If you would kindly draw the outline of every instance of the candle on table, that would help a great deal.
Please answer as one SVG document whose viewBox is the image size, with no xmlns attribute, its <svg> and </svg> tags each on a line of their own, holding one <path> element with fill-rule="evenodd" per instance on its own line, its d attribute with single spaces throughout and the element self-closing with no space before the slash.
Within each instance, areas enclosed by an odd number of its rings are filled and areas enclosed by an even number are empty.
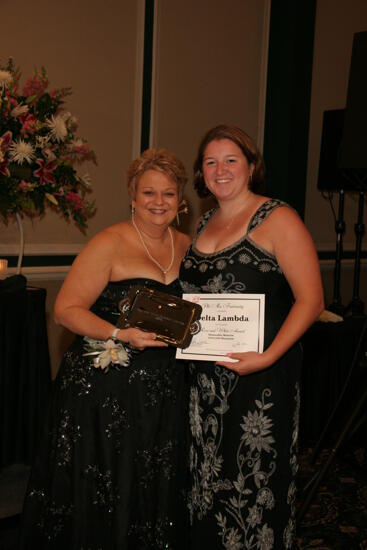
<svg viewBox="0 0 367 550">
<path fill-rule="evenodd" d="M 8 260 L 4 259 L 0 259 L 0 279 L 5 279 L 7 274 L 7 272 Z"/>
</svg>

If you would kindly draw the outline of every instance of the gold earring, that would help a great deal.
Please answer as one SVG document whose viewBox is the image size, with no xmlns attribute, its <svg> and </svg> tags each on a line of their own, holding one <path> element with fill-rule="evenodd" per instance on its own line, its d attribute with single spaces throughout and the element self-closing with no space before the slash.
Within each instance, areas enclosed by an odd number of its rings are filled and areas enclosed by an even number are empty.
<svg viewBox="0 0 367 550">
<path fill-rule="evenodd" d="M 176 222 L 178 226 L 180 224 L 179 215 L 180 214 L 186 214 L 189 212 L 186 200 L 184 199 L 183 199 L 178 206 L 178 210 L 176 216 Z"/>
</svg>

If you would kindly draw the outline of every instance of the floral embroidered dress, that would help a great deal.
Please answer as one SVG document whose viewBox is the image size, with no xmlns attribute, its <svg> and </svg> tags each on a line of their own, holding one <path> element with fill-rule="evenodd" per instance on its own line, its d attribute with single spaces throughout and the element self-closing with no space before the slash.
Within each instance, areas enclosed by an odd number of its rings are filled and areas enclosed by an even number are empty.
<svg viewBox="0 0 367 550">
<path fill-rule="evenodd" d="M 212 362 L 197 361 L 190 363 L 190 466 L 191 478 L 188 499 L 191 522 L 191 550 L 207 548 L 232 550 L 253 549 L 267 550 L 293 547 L 295 535 L 295 476 L 297 469 L 296 451 L 299 413 L 301 350 L 298 343 L 269 369 L 240 378 L 233 372 Z M 251 232 L 278 207 L 287 205 L 277 200 L 268 200 L 255 213 L 249 225 L 247 234 L 233 245 L 211 254 L 200 252 L 193 241 L 181 264 L 180 277 L 183 293 L 265 293 L 265 349 L 272 342 L 293 303 L 292 293 L 274 256 L 251 240 Z M 198 235 L 203 230 L 215 209 L 205 214 L 198 228 Z"/>
<path fill-rule="evenodd" d="M 74 550 L 135 550 L 186 549 L 185 537 L 187 532 L 185 495 L 186 473 L 185 423 L 187 398 L 184 365 L 175 362 L 175 348 L 152 348 L 139 352 L 134 352 L 127 367 L 111 364 L 108 373 L 94 367 L 91 356 L 85 356 L 85 341 L 79 336 L 65 356 L 54 384 L 54 391 L 47 425 L 41 439 L 38 455 L 32 469 L 22 520 L 20 548 Z M 115 324 L 119 314 L 118 303 L 128 292 L 131 284 L 141 284 L 177 295 L 181 290 L 177 280 L 169 285 L 150 280 L 135 279 L 127 281 L 109 283 L 93 307 L 94 312 Z"/>
</svg>

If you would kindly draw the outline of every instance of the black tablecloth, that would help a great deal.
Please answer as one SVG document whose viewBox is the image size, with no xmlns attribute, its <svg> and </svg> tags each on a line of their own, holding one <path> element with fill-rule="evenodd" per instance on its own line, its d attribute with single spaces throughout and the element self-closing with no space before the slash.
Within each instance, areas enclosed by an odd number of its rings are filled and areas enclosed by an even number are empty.
<svg viewBox="0 0 367 550">
<path fill-rule="evenodd" d="M 339 323 L 327 323 L 317 322 L 307 331 L 303 338 L 304 356 L 302 387 L 300 434 L 302 440 L 312 444 L 317 441 L 345 385 L 365 320 L 363 317 L 350 317 Z M 347 391 L 327 435 L 332 436 L 338 433 L 352 410 L 355 402 L 353 396 L 358 394 L 359 372 L 358 374 L 358 363 L 353 369 Z M 360 356 L 366 347 L 364 342 L 360 350 Z"/>
<path fill-rule="evenodd" d="M 0 285 L 0 467 L 19 462 L 29 463 L 32 459 L 33 453 L 37 444 L 38 435 L 50 391 L 51 376 L 45 314 L 46 289 L 25 287 L 14 285 L 12 289 L 5 289 Z"/>
</svg>

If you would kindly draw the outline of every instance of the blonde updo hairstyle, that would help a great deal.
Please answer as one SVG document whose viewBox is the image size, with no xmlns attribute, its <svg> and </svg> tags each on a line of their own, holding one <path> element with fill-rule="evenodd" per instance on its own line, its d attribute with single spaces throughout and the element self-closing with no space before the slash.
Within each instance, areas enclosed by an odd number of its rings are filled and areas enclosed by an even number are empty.
<svg viewBox="0 0 367 550">
<path fill-rule="evenodd" d="M 151 148 L 144 151 L 138 158 L 131 162 L 126 172 L 128 189 L 131 199 L 135 199 L 138 182 L 143 174 L 148 170 L 153 170 L 161 172 L 167 176 L 177 184 L 178 195 L 179 203 L 182 199 L 184 187 L 187 181 L 187 177 L 185 168 L 182 162 L 178 159 L 174 153 L 167 149 L 163 148 L 156 149 Z"/>
</svg>

